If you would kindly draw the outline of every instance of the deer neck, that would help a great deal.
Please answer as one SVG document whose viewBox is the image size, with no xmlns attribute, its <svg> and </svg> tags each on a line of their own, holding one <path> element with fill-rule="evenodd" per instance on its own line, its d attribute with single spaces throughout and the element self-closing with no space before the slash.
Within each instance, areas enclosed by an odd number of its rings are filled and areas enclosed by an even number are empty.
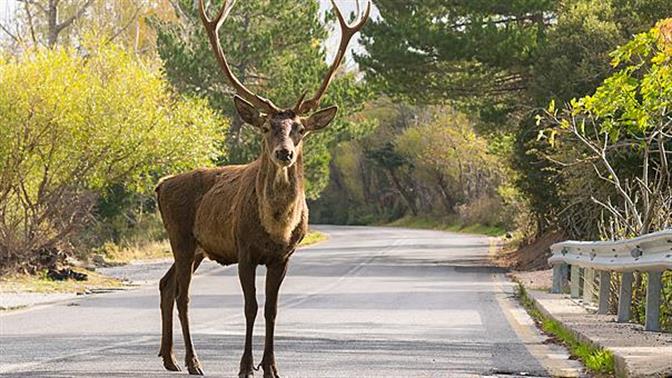
<svg viewBox="0 0 672 378">
<path fill-rule="evenodd" d="M 260 159 L 260 168 L 257 175 L 256 184 L 260 220 L 264 228 L 274 241 L 283 244 L 288 244 L 293 231 L 301 221 L 305 204 L 303 176 L 302 145 L 297 147 L 297 158 L 295 164 L 289 167 L 279 167 L 271 161 L 265 146 Z"/>
</svg>

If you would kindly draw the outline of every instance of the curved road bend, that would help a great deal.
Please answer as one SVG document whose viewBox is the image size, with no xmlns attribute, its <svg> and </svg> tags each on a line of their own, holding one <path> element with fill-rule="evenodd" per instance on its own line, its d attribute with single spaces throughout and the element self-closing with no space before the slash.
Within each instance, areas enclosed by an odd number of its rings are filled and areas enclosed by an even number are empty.
<svg viewBox="0 0 672 378">
<path fill-rule="evenodd" d="M 512 296 L 514 288 L 501 271 L 488 264 L 490 241 L 485 237 L 434 231 L 394 228 L 315 226 L 330 235 L 328 241 L 297 251 L 282 289 L 276 334 L 276 357 L 281 377 L 516 377 L 577 376 L 581 369 L 577 362 L 568 360 L 565 349 L 547 342 Z M 101 377 L 143 376 L 148 377 L 173 377 L 182 375 L 163 371 L 158 356 L 160 325 L 157 284 L 138 289 L 84 298 L 68 302 L 0 315 L 0 376 Z M 191 323 L 196 348 L 207 376 L 235 377 L 242 349 L 244 326 L 242 299 L 236 269 L 204 263 L 192 285 Z M 263 344 L 263 312 L 260 308 L 255 335 L 255 362 L 261 359 Z M 134 275 L 157 281 L 169 264 L 162 262 Z M 183 351 L 180 331 L 175 328 L 177 360 L 183 362 Z M 257 288 L 260 307 L 263 302 L 263 281 L 264 269 L 260 267 Z"/>
</svg>

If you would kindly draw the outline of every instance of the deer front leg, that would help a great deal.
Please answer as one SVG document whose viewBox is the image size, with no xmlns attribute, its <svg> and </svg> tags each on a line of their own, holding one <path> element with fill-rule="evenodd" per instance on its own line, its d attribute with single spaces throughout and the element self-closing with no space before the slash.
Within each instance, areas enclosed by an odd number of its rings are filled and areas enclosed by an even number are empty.
<svg viewBox="0 0 672 378">
<path fill-rule="evenodd" d="M 266 286 L 265 319 L 266 332 L 265 337 L 265 347 L 261 365 L 264 371 L 264 378 L 279 378 L 274 356 L 274 335 L 275 321 L 277 312 L 278 292 L 287 270 L 287 261 L 267 266 Z"/>
<path fill-rule="evenodd" d="M 246 332 L 244 350 L 240 363 L 239 378 L 250 378 L 254 376 L 253 370 L 252 339 L 254 324 L 258 309 L 256 298 L 256 289 L 255 285 L 256 269 L 256 265 L 248 262 L 240 261 L 238 267 L 239 278 L 243 292 L 245 304 L 244 309 L 246 321 Z"/>
</svg>

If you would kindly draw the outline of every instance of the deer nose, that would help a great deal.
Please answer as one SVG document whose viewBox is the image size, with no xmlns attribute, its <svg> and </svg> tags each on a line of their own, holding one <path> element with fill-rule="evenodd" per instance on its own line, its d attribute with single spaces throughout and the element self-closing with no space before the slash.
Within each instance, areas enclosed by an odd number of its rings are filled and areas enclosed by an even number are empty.
<svg viewBox="0 0 672 378">
<path fill-rule="evenodd" d="M 276 153 L 276 157 L 278 160 L 288 162 L 292 160 L 294 152 L 288 149 L 284 148 L 282 149 L 276 150 L 275 155 Z"/>
</svg>

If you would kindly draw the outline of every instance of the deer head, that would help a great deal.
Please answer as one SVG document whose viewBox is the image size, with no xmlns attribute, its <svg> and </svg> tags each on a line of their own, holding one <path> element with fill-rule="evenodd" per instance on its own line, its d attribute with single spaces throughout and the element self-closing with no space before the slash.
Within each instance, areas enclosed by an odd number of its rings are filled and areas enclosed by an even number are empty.
<svg viewBox="0 0 672 378">
<path fill-rule="evenodd" d="M 353 25 L 348 24 L 339 9 L 332 0 L 332 5 L 338 19 L 341 30 L 341 38 L 338 50 L 331 65 L 318 90 L 314 96 L 306 100 L 306 92 L 301 96 L 294 107 L 290 109 L 282 109 L 278 107 L 270 100 L 253 93 L 246 87 L 233 75 L 219 40 L 218 31 L 233 7 L 235 0 L 227 7 L 227 0 L 224 1 L 213 21 L 207 15 L 203 0 L 199 0 L 200 15 L 217 60 L 225 75 L 236 92 L 234 99 L 235 108 L 244 121 L 260 129 L 264 135 L 265 150 L 271 160 L 277 165 L 283 167 L 288 167 L 294 164 L 300 151 L 303 138 L 311 132 L 320 130 L 328 126 L 335 116 L 337 111 L 335 106 L 315 111 L 319 106 L 320 102 L 331 82 L 337 69 L 342 61 L 352 36 L 362 29 L 369 17 L 371 3 L 369 1 L 363 16 Z"/>
</svg>

